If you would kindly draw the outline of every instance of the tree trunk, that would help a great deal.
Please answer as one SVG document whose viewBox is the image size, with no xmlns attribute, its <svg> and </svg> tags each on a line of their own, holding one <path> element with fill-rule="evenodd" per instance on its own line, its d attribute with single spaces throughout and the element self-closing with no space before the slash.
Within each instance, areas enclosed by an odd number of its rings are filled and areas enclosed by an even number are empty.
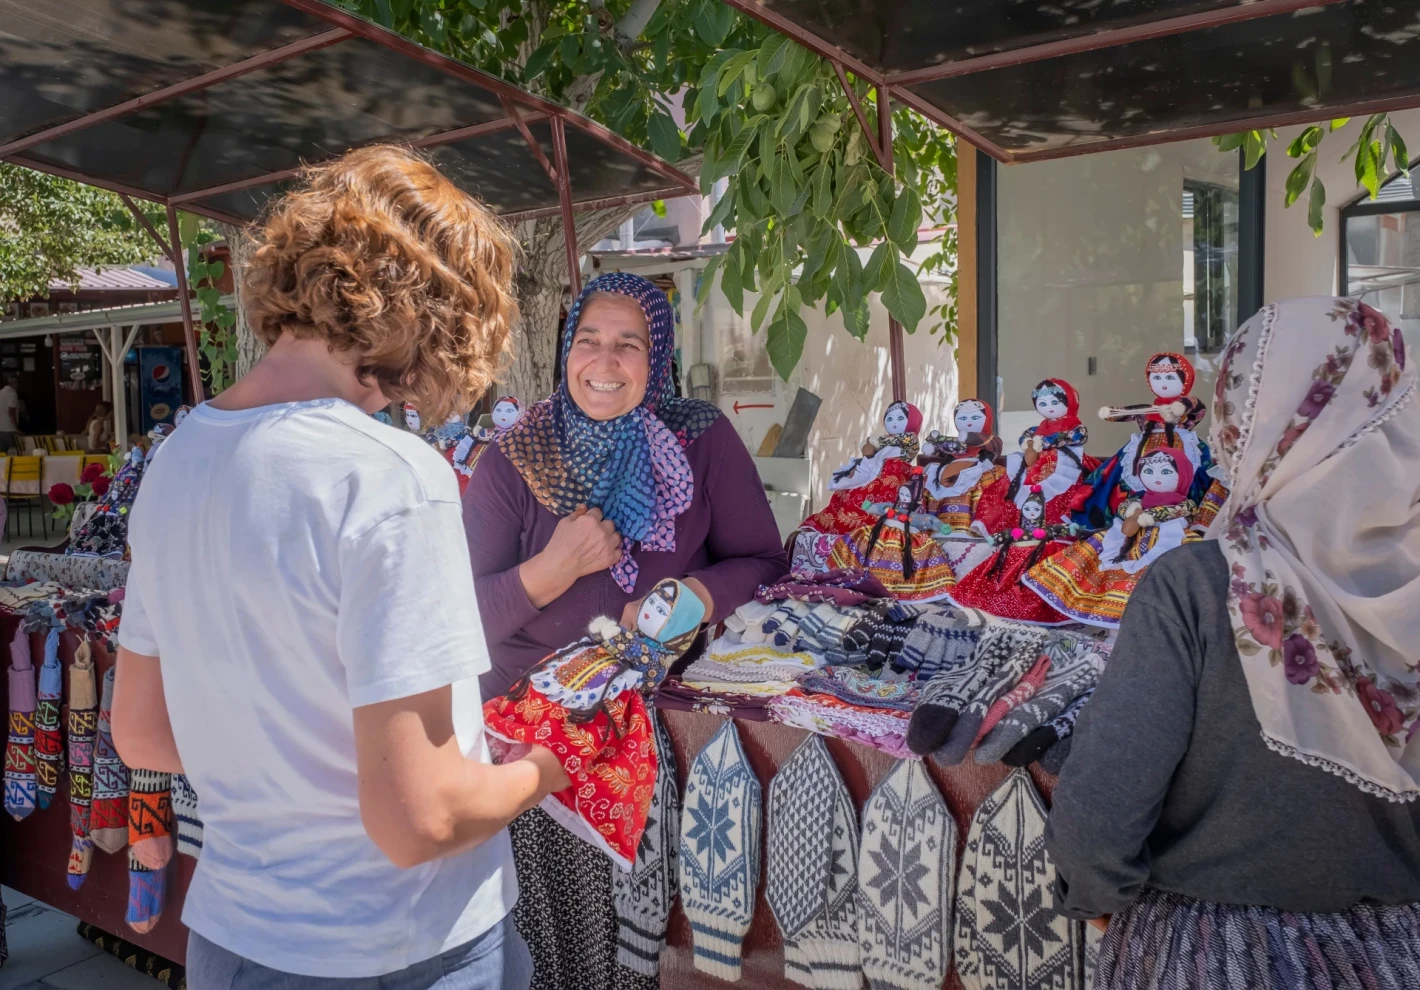
<svg viewBox="0 0 1420 990">
<path fill-rule="evenodd" d="M 217 224 L 230 249 L 230 264 L 235 300 L 234 309 L 237 321 L 232 331 L 237 335 L 238 353 L 233 375 L 234 381 L 244 376 L 265 353 L 265 347 L 252 332 L 248 323 L 242 298 L 241 288 L 247 252 L 250 242 L 243 228 L 222 224 Z"/>
</svg>

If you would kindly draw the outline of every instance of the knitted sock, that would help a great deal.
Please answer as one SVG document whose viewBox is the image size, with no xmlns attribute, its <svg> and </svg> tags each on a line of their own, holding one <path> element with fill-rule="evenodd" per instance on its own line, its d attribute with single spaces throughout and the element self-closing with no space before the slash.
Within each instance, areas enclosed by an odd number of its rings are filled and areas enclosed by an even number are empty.
<svg viewBox="0 0 1420 990">
<path fill-rule="evenodd" d="M 863 613 L 844 635 L 844 649 L 849 652 L 865 652 L 871 644 L 874 633 L 885 621 L 885 607 L 874 607 Z"/>
<path fill-rule="evenodd" d="M 11 646 L 11 662 L 9 670 L 9 733 L 6 751 L 4 804 L 7 812 L 18 822 L 35 810 L 37 798 L 37 784 L 34 745 L 36 702 L 35 672 L 31 660 L 28 635 L 22 630 L 18 630 Z"/>
<path fill-rule="evenodd" d="M 178 774 L 171 777 L 171 793 L 172 815 L 177 827 L 177 853 L 196 859 L 200 857 L 203 843 L 203 826 L 199 813 L 198 797 L 185 775 Z"/>
<path fill-rule="evenodd" d="M 988 711 L 997 699 L 1009 691 L 1035 662 L 1046 637 L 1045 631 L 1031 627 L 1008 627 L 995 646 L 981 661 L 983 667 L 989 668 L 989 672 L 962 708 L 948 739 L 936 753 L 936 760 L 952 767 L 962 762 L 975 741 Z"/>
<path fill-rule="evenodd" d="M 788 601 L 783 603 L 769 619 L 764 622 L 764 631 L 771 634 L 770 641 L 779 648 L 793 650 L 798 642 L 800 626 L 803 618 L 809 613 L 809 607 L 806 603 L 795 601 Z"/>
<path fill-rule="evenodd" d="M 1013 766 L 1024 766 L 1038 758 L 1045 749 L 1036 751 L 1022 762 L 1015 762 L 1008 758 L 1025 739 L 1065 709 L 1073 700 L 1092 688 L 1104 666 L 1104 659 L 1097 653 L 1093 652 L 1059 662 L 1053 659 L 1044 684 L 1034 697 L 1027 700 L 1008 713 L 977 747 L 976 760 L 982 763 L 1004 761 Z"/>
<path fill-rule="evenodd" d="M 1017 684 L 994 702 L 988 711 L 977 734 L 976 741 L 978 745 L 1001 721 L 1010 712 L 1036 695 L 1043 685 L 1051 667 L 1051 658 L 1047 653 L 1041 653 L 1035 663 L 1020 679 Z"/>
<path fill-rule="evenodd" d="M 679 882 L 682 904 L 692 926 L 694 968 L 732 982 L 740 978 L 742 943 L 751 922 L 760 864 L 761 787 L 744 754 L 733 721 L 727 721 L 694 760 L 688 775 L 682 814 L 679 865 Z"/>
<path fill-rule="evenodd" d="M 992 680 L 1010 652 L 1012 627 L 995 626 L 982 636 L 973 661 L 944 668 L 924 685 L 908 727 L 907 744 L 913 752 L 924 756 L 938 750 L 947 743 L 963 710 Z"/>
<path fill-rule="evenodd" d="M 63 687 L 63 669 L 58 658 L 59 630 L 52 628 L 46 636 L 44 663 L 40 667 L 35 726 L 35 746 L 38 807 L 42 810 L 48 808 L 55 797 L 64 768 L 64 747 L 60 716 Z"/>
<path fill-rule="evenodd" d="M 107 853 L 116 853 L 128 843 L 128 809 L 129 771 L 118 755 L 113 745 L 111 731 L 111 712 L 115 671 L 111 668 L 104 676 L 97 722 L 97 732 L 94 751 L 93 796 L 91 811 L 91 837 L 96 848 Z"/>
<path fill-rule="evenodd" d="M 1076 719 L 1093 692 L 1092 687 L 1044 725 L 1029 734 L 1009 752 L 1003 761 L 1014 766 L 1024 766 L 1039 760 L 1044 768 L 1049 769 L 1046 756 L 1054 753 L 1072 734 Z M 1068 752 L 1068 747 L 1056 755 L 1051 763 L 1057 767 L 1063 765 L 1064 757 Z M 1049 771 L 1058 774 L 1058 769 Z"/>
<path fill-rule="evenodd" d="M 862 969 L 872 990 L 940 990 L 951 964 L 951 911 L 955 870 L 956 826 L 946 805 L 920 760 L 901 760 L 873 792 L 863 810 L 862 838 L 859 858 L 858 901 Z"/>
<path fill-rule="evenodd" d="M 656 977 L 659 972 L 659 956 L 664 947 L 670 910 L 674 897 L 674 882 L 679 845 L 680 811 L 675 757 L 670 738 L 654 708 L 648 709 L 654 730 L 658 764 L 657 778 L 646 826 L 631 871 L 613 870 L 613 901 L 618 923 L 617 963 L 621 966 L 647 977 Z"/>
<path fill-rule="evenodd" d="M 942 671 L 954 669 L 968 663 L 973 658 L 985 627 L 971 611 L 942 608 L 922 615 L 904 642 L 898 663 L 905 668 L 917 670 L 919 679 L 927 681 Z"/>
<path fill-rule="evenodd" d="M 955 966 L 964 987 L 1005 987 L 1022 989 L 1083 990 L 1083 932 L 1053 907 L 1054 868 L 1047 855 L 1045 842 L 1046 810 L 1027 773 L 1017 770 L 989 795 L 974 815 L 964 850 L 959 891 L 956 902 Z M 1025 944 L 1034 946 L 1030 951 L 1020 951 Z"/>
<path fill-rule="evenodd" d="M 162 914 L 165 902 L 165 868 L 154 869 L 143 863 L 134 855 L 134 850 L 129 848 L 129 894 L 126 923 L 138 933 L 147 933 L 156 926 Z"/>
<path fill-rule="evenodd" d="M 1062 771 L 1067 760 L 1072 746 L 1073 738 L 1068 737 L 1057 742 L 1041 756 L 1038 762 L 1042 769 L 1051 774 L 1058 777 Z"/>
<path fill-rule="evenodd" d="M 81 642 L 70 670 L 68 728 L 68 777 L 70 808 L 71 846 L 67 869 L 69 886 L 76 891 L 83 883 L 89 870 L 93 853 L 93 844 L 90 834 L 93 764 L 97 717 L 97 695 L 90 647 L 87 640 Z"/>
<path fill-rule="evenodd" d="M 161 870 L 171 860 L 174 845 L 171 830 L 171 774 L 133 767 L 130 779 L 128 802 L 129 824 L 129 845 L 132 858 L 152 870 Z"/>
</svg>

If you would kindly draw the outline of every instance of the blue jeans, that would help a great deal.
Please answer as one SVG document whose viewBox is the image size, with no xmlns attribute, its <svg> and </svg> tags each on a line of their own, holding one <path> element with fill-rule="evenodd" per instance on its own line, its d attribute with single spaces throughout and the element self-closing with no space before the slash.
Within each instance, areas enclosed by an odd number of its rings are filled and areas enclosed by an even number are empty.
<svg viewBox="0 0 1420 990">
<path fill-rule="evenodd" d="M 533 970 L 530 952 L 514 927 L 511 914 L 494 927 L 468 943 L 400 971 L 376 977 L 358 978 L 328 978 L 295 975 L 264 967 L 213 944 L 193 931 L 189 936 L 186 964 L 187 986 L 192 990 L 529 990 Z"/>
</svg>

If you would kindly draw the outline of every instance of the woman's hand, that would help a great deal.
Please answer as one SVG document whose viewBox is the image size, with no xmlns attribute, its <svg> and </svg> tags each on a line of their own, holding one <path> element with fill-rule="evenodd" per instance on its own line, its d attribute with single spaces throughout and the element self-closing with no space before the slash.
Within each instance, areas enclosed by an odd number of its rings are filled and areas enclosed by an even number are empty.
<svg viewBox="0 0 1420 990">
<path fill-rule="evenodd" d="M 1106 932 L 1110 923 L 1111 916 L 1104 915 L 1097 918 L 1089 920 L 1087 923 L 1101 932 Z"/>
<path fill-rule="evenodd" d="M 707 619 L 713 614 L 714 605 L 713 599 L 708 590 L 698 579 L 688 577 L 681 580 L 700 600 L 705 609 L 704 614 Z M 630 631 L 636 631 L 638 614 L 645 597 L 634 599 L 625 606 L 619 625 L 624 629 Z"/>
<path fill-rule="evenodd" d="M 540 610 L 567 591 L 578 578 L 610 568 L 620 559 L 622 540 L 613 523 L 604 519 L 599 509 L 582 506 L 559 521 L 547 545 L 542 551 L 519 566 L 519 576 L 531 603 Z"/>
</svg>

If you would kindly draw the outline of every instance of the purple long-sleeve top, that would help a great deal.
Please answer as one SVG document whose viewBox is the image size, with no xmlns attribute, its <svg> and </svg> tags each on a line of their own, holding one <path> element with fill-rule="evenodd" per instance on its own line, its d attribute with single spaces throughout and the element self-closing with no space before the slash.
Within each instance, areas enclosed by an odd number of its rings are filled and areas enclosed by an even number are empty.
<svg viewBox="0 0 1420 990">
<path fill-rule="evenodd" d="M 518 565 L 545 549 L 560 518 L 539 503 L 510 461 L 496 446 L 482 456 L 463 498 L 464 516 L 478 602 L 493 668 L 480 679 L 484 698 L 500 695 L 521 675 L 552 652 L 584 636 L 590 621 L 601 614 L 618 621 L 626 605 L 665 578 L 693 577 L 702 582 L 714 600 L 714 611 L 706 621 L 717 622 L 751 599 L 759 585 L 776 581 L 788 573 L 788 564 L 769 503 L 751 457 L 729 421 L 721 417 L 685 450 L 695 483 L 691 505 L 675 520 L 675 551 L 634 550 L 639 573 L 634 595 L 623 592 L 607 570 L 581 577 L 560 597 L 539 611 L 529 600 L 518 573 Z"/>
</svg>

